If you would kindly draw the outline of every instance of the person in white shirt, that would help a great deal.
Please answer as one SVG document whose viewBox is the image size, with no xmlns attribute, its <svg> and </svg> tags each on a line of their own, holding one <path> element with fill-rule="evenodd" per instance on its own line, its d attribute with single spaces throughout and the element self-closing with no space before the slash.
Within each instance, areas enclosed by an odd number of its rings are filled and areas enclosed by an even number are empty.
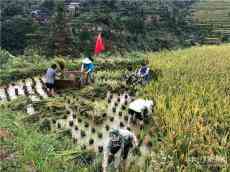
<svg viewBox="0 0 230 172">
<path fill-rule="evenodd" d="M 128 108 L 128 112 L 131 116 L 131 118 L 133 121 L 137 119 L 141 121 L 146 120 L 148 120 L 149 116 L 149 115 L 153 110 L 153 101 L 151 100 L 137 99 L 135 100 L 129 104 Z"/>
<path fill-rule="evenodd" d="M 114 161 L 115 156 L 120 150 L 121 152 L 120 156 L 123 161 L 124 165 L 125 164 L 125 160 L 127 159 L 130 148 L 139 146 L 138 145 L 138 141 L 134 133 L 130 132 L 129 130 L 123 129 L 112 129 L 109 134 L 109 137 L 105 144 L 104 155 L 102 164 L 103 170 L 103 172 L 107 172 L 108 165 L 113 161 Z"/>
</svg>

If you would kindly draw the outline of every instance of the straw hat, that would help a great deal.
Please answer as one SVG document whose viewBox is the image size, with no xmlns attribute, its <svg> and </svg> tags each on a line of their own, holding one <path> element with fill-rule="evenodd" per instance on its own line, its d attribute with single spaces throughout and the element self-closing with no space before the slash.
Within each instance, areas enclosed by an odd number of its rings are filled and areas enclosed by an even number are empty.
<svg viewBox="0 0 230 172">
<path fill-rule="evenodd" d="M 88 58 L 84 58 L 86 59 L 83 59 L 83 61 L 81 61 L 85 64 L 89 64 L 93 62 Z"/>
</svg>

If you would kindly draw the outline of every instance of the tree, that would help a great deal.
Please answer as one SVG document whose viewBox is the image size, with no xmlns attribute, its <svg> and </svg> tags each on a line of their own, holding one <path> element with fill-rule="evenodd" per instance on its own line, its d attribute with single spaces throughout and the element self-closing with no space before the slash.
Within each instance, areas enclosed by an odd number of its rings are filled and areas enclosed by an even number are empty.
<svg viewBox="0 0 230 172">
<path fill-rule="evenodd" d="M 33 23 L 31 18 L 25 18 L 24 16 L 18 15 L 16 16 L 14 16 L 8 19 L 3 21 L 2 26 L 2 45 L 1 43 L 2 48 L 14 53 L 23 53 L 24 48 L 27 46 L 27 34 L 33 32 L 35 28 L 34 29 Z"/>
<path fill-rule="evenodd" d="M 36 28 L 34 27 L 32 19 L 29 12 L 28 1 L 26 0 L 19 0 L 15 1 L 7 0 L 3 0 L 5 1 L 1 2 L 2 13 L 1 24 L 2 22 L 1 35 L 1 47 L 8 50 L 12 53 L 22 53 L 25 48 L 27 45 L 27 34 L 32 33 L 34 32 Z"/>
<path fill-rule="evenodd" d="M 13 16 L 25 14 L 24 3 L 25 2 L 20 2 L 18 3 L 15 1 L 6 0 L 6 1 L 1 2 L 2 13 L 2 17 L 3 19 L 13 17 Z"/>
<path fill-rule="evenodd" d="M 68 55 L 75 54 L 75 50 L 73 44 L 72 34 L 70 25 L 69 24 L 69 18 L 66 16 L 63 2 L 59 2 L 57 6 L 57 12 L 55 16 L 53 18 L 51 22 L 50 35 L 50 45 L 52 45 L 53 49 L 53 53 L 56 55 Z"/>
<path fill-rule="evenodd" d="M 53 14 L 55 11 L 56 4 L 54 0 L 45 0 L 40 6 L 41 9 L 44 9 L 48 11 L 49 15 L 53 15 Z"/>
</svg>

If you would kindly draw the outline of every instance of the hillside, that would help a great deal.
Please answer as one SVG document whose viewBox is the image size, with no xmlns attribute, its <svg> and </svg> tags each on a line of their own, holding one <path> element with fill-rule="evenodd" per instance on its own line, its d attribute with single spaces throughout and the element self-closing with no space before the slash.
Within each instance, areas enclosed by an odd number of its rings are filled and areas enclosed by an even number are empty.
<svg viewBox="0 0 230 172">
<path fill-rule="evenodd" d="M 105 42 L 107 51 L 124 53 L 134 51 L 157 51 L 165 48 L 170 49 L 181 47 L 190 46 L 194 43 L 190 42 L 191 36 L 197 35 L 198 30 L 194 28 L 192 23 L 188 24 L 185 20 L 191 14 L 189 10 L 194 1 L 193 0 L 179 1 L 163 1 L 159 0 L 149 1 L 116 1 L 112 0 L 100 1 L 83 1 L 80 6 L 72 7 L 65 6 L 63 1 L 48 0 L 40 1 L 35 0 L 33 1 L 21 0 L 19 1 L 3 1 L 2 6 L 2 42 L 1 47 L 7 50 L 13 54 L 21 54 L 31 49 L 36 49 L 42 55 L 50 56 L 61 55 L 75 57 L 83 53 L 87 54 L 93 51 L 95 42 L 95 38 L 99 32 L 103 32 L 103 38 Z"/>
<path fill-rule="evenodd" d="M 230 1 L 226 0 L 202 0 L 200 1 L 199 1 L 193 5 L 193 17 L 194 21 L 197 25 L 201 27 L 210 26 L 214 29 L 212 33 L 210 33 L 210 37 L 225 37 L 225 39 L 229 39 L 230 37 Z"/>
<path fill-rule="evenodd" d="M 142 54 L 138 53 L 126 54 L 126 58 L 110 57 L 96 59 L 97 66 L 96 79 L 95 83 L 80 90 L 62 90 L 56 98 L 47 98 L 40 96 L 41 101 L 34 102 L 24 97 L 14 99 L 8 102 L 1 101 L 0 112 L 0 131 L 1 143 L 0 156 L 1 160 L 0 171 L 27 171 L 33 170 L 44 171 L 80 171 L 95 172 L 100 170 L 101 154 L 92 152 L 92 148 L 103 139 L 107 129 L 115 124 L 111 121 L 111 115 L 117 120 L 127 115 L 126 106 L 120 110 L 120 105 L 111 111 L 110 105 L 105 98 L 107 91 L 113 94 L 112 103 L 116 104 L 116 100 L 121 96 L 123 102 L 123 93 L 128 90 L 127 94 L 132 98 L 145 97 L 154 100 L 156 104 L 150 121 L 143 129 L 131 128 L 138 136 L 139 140 L 148 145 L 148 153 L 143 151 L 141 156 L 133 156 L 129 157 L 127 172 L 154 171 L 212 171 L 218 169 L 229 170 L 230 140 L 229 136 L 230 128 L 230 87 L 229 74 L 230 64 L 230 44 L 219 46 L 209 46 L 195 47 L 182 50 Z M 147 56 L 151 67 L 158 77 L 158 81 L 153 81 L 144 88 L 138 86 L 133 88 L 129 86 L 123 86 L 122 75 L 127 72 L 126 67 L 131 66 L 135 69 Z M 40 73 L 51 61 L 39 60 L 39 68 L 36 73 L 30 73 L 31 68 L 21 70 L 18 64 L 9 63 L 18 73 L 17 80 L 24 76 L 32 78 Z M 105 126 L 91 123 L 89 118 L 93 117 L 99 120 L 101 114 L 107 119 L 106 115 L 110 117 Z M 89 134 L 87 128 L 92 126 L 102 135 L 98 138 L 95 134 L 91 135 L 94 142 L 88 142 Z M 79 60 L 65 60 L 66 66 L 71 69 L 79 67 Z M 40 116 L 26 114 L 26 108 L 29 103 L 33 105 Z M 7 76 L 14 74 L 6 68 L 1 71 Z M 25 64 L 34 63 L 24 57 L 20 57 Z M 73 133 L 81 129 L 81 139 Z M 79 124 L 80 118 L 84 123 Z"/>
</svg>

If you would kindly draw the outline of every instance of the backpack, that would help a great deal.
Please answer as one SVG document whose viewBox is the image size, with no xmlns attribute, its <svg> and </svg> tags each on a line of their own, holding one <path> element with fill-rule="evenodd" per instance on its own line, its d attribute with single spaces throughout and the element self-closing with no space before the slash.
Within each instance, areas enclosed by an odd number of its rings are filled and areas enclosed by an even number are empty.
<svg viewBox="0 0 230 172">
<path fill-rule="evenodd" d="M 110 151 L 112 154 L 116 154 L 120 149 L 122 145 L 122 139 L 119 135 L 118 137 L 113 137 L 110 142 L 111 146 L 110 144 Z"/>
</svg>

